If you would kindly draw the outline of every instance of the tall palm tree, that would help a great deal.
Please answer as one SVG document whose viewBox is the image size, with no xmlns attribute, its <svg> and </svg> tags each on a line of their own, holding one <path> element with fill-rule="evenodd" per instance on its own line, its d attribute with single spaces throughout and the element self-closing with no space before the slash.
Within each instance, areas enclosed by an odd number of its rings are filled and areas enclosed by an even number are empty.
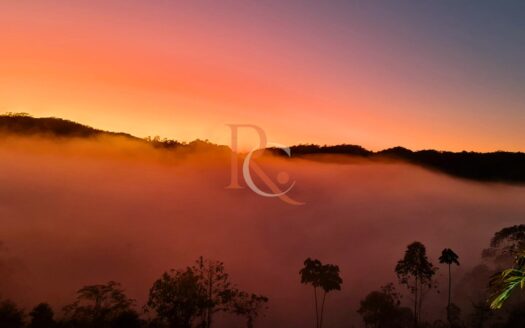
<svg viewBox="0 0 525 328">
<path fill-rule="evenodd" d="M 321 276 L 322 264 L 319 260 L 315 259 L 307 258 L 304 262 L 304 267 L 300 270 L 301 280 L 301 284 L 311 284 L 314 289 L 315 310 L 316 318 L 316 322 L 315 327 L 319 328 L 319 313 L 318 308 L 317 289 L 321 284 L 320 278 Z"/>
<path fill-rule="evenodd" d="M 323 322 L 324 308 L 326 296 L 330 291 L 337 290 L 341 290 L 342 279 L 339 275 L 339 267 L 336 265 L 326 264 L 321 267 L 320 285 L 324 292 L 322 301 L 320 318 L 319 323 L 319 327 L 322 328 Z"/>
<path fill-rule="evenodd" d="M 439 262 L 443 264 L 447 264 L 448 266 L 448 294 L 447 315 L 447 319 L 450 324 L 451 320 L 450 312 L 451 300 L 451 265 L 454 264 L 459 265 L 458 256 L 454 251 L 448 248 L 445 248 L 442 252 L 441 256 L 439 258 Z"/>
<path fill-rule="evenodd" d="M 316 318 L 316 328 L 322 328 L 325 301 L 327 293 L 334 290 L 340 290 L 341 288 L 342 280 L 339 275 L 339 267 L 336 265 L 328 264 L 324 265 L 317 259 L 313 260 L 308 257 L 304 262 L 304 267 L 300 271 L 301 279 L 301 283 L 306 284 L 311 284 L 314 289 L 315 308 Z M 319 312 L 317 293 L 317 288 L 321 288 L 324 292 L 320 311 Z"/>
<path fill-rule="evenodd" d="M 523 290 L 525 286 L 525 251 L 523 251 L 517 255 L 513 267 L 498 273 L 493 276 L 490 282 L 490 286 L 493 291 L 490 307 L 493 309 L 500 309 L 505 301 L 510 297 L 515 288 L 519 286 Z"/>
</svg>

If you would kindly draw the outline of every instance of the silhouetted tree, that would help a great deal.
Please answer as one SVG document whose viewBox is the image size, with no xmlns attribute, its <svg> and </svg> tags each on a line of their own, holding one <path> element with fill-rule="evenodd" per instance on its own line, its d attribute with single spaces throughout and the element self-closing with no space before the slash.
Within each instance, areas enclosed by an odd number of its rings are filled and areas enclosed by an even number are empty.
<svg viewBox="0 0 525 328">
<path fill-rule="evenodd" d="M 492 259 L 499 268 L 507 266 L 511 264 L 515 256 L 522 251 L 525 251 L 525 225 L 516 225 L 504 228 L 494 234 L 493 238 L 491 239 L 489 248 L 483 250 L 482 257 L 486 259 Z"/>
<path fill-rule="evenodd" d="M 0 301 L 0 327 L 5 328 L 20 328 L 24 327 L 24 314 L 22 310 L 18 308 L 16 304 L 9 300 Z"/>
<path fill-rule="evenodd" d="M 212 326 L 214 314 L 218 312 L 230 313 L 246 317 L 250 326 L 268 301 L 265 296 L 247 293 L 236 288 L 231 281 L 222 262 L 210 260 L 199 257 L 194 265 L 183 270 L 172 270 L 168 273 L 164 273 L 162 277 L 156 281 L 151 289 L 148 303 L 146 309 L 157 312 L 158 320 L 166 323 L 171 327 L 190 327 L 195 323 L 200 328 L 208 328 Z"/>
<path fill-rule="evenodd" d="M 374 291 L 367 295 L 360 303 L 360 307 L 357 312 L 360 314 L 367 328 L 401 328 L 408 327 L 413 320 L 413 314 L 409 308 L 400 306 L 401 302 L 401 295 L 397 293 L 392 283 L 382 286 L 380 291 Z"/>
<path fill-rule="evenodd" d="M 245 292 L 238 292 L 235 298 L 233 306 L 233 312 L 238 315 L 244 316 L 247 321 L 247 328 L 254 328 L 254 321 L 259 315 L 261 311 L 267 308 L 268 298 L 264 296 L 255 294 L 249 294 Z"/>
<path fill-rule="evenodd" d="M 190 328 L 195 319 L 201 315 L 208 306 L 208 296 L 206 291 L 199 282 L 199 277 L 190 267 L 185 270 L 172 270 L 163 274 L 162 277 L 155 281 L 149 293 L 147 308 L 155 311 L 159 319 L 167 323 L 170 328 Z"/>
<path fill-rule="evenodd" d="M 32 309 L 32 310 L 29 314 L 31 320 L 28 327 L 31 328 L 51 328 L 56 326 L 56 323 L 54 319 L 54 312 L 48 303 L 40 303 Z"/>
<path fill-rule="evenodd" d="M 116 319 L 124 313 L 133 311 L 132 307 L 135 301 L 126 296 L 119 283 L 111 281 L 106 284 L 90 285 L 84 287 L 77 291 L 77 296 L 76 301 L 71 304 L 67 305 L 64 309 L 67 318 L 77 325 L 83 325 L 99 327 L 106 327 L 111 326 Z"/>
<path fill-rule="evenodd" d="M 419 242 L 413 242 L 412 244 L 408 245 L 403 259 L 399 260 L 395 269 L 397 275 L 400 283 L 406 286 L 414 296 L 414 326 L 417 327 L 420 321 L 423 297 L 425 288 L 432 288 L 434 285 L 433 277 L 438 269 L 428 260 L 425 246 Z"/>
<path fill-rule="evenodd" d="M 238 292 L 233 288 L 228 275 L 225 271 L 224 264 L 218 261 L 206 260 L 200 257 L 192 268 L 192 270 L 198 278 L 200 286 L 205 290 L 206 298 L 205 307 L 202 314 L 203 327 L 210 328 L 212 324 L 213 314 L 219 311 L 229 311 L 234 298 Z"/>
<path fill-rule="evenodd" d="M 454 251 L 448 248 L 445 248 L 442 252 L 442 253 L 439 259 L 439 262 L 443 264 L 447 264 L 448 266 L 448 292 L 447 315 L 447 319 L 450 325 L 452 325 L 450 309 L 451 303 L 451 283 L 452 285 L 451 276 L 451 265 L 454 264 L 459 265 L 458 256 Z"/>
<path fill-rule="evenodd" d="M 301 284 L 309 284 L 313 286 L 314 294 L 315 309 L 316 319 L 316 328 L 319 328 L 319 314 L 318 307 L 317 288 L 321 285 L 320 279 L 322 267 L 322 263 L 317 259 L 313 260 L 311 258 L 307 258 L 304 262 L 304 267 L 300 270 L 301 280 Z"/>
<path fill-rule="evenodd" d="M 325 301 L 327 293 L 328 293 L 334 290 L 341 290 L 342 279 L 339 274 L 339 268 L 337 265 L 327 264 L 322 266 L 321 270 L 321 274 L 320 285 L 323 290 L 323 295 L 319 325 L 320 328 L 322 328 L 323 324 L 324 313 Z"/>
<path fill-rule="evenodd" d="M 306 284 L 311 284 L 314 289 L 314 294 L 316 317 L 316 327 L 322 328 L 324 309 L 325 301 L 327 293 L 334 290 L 340 290 L 341 288 L 342 280 L 339 274 L 339 267 L 336 265 L 328 264 L 324 265 L 317 259 L 313 260 L 308 257 L 304 262 L 304 267 L 300 271 L 301 279 L 301 283 Z M 317 288 L 320 287 L 323 291 L 323 298 L 320 312 L 318 309 Z"/>
</svg>

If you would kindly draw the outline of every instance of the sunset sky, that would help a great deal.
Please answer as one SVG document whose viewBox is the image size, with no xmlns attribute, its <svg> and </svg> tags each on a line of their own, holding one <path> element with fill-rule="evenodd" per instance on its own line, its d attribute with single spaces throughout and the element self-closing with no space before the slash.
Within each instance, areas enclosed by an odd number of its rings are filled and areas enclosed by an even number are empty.
<svg viewBox="0 0 525 328">
<path fill-rule="evenodd" d="M 141 137 L 157 135 L 187 141 L 198 138 L 229 144 L 228 123 L 255 124 L 265 129 L 270 141 L 286 144 L 309 143 L 329 144 L 354 143 L 375 150 L 400 145 L 414 149 L 433 148 L 437 149 L 490 151 L 497 150 L 525 151 L 525 1 L 260 1 L 90 0 L 64 1 L 40 0 L 0 0 L 0 112 L 27 112 L 35 116 L 56 116 L 81 122 L 102 129 L 128 132 Z"/>
</svg>

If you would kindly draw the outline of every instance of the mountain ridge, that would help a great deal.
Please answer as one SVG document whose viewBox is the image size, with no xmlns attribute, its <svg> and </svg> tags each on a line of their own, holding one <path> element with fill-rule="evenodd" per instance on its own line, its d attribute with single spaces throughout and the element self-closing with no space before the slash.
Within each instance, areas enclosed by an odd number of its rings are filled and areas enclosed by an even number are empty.
<svg viewBox="0 0 525 328">
<path fill-rule="evenodd" d="M 464 151 L 460 152 L 440 151 L 430 149 L 415 151 L 399 146 L 374 152 L 357 145 L 346 144 L 323 146 L 312 144 L 303 144 L 290 147 L 293 158 L 304 157 L 311 155 L 339 155 L 350 156 L 375 160 L 390 160 L 406 162 L 457 177 L 471 180 L 487 182 L 500 182 L 514 184 L 525 184 L 525 153 L 500 151 L 484 153 Z M 127 133 L 105 131 L 72 121 L 60 118 L 50 117 L 36 118 L 24 113 L 7 113 L 0 116 L 0 133 L 28 136 L 36 135 L 63 138 L 90 138 L 100 136 L 120 136 L 131 140 L 145 142 L 156 148 L 171 149 L 182 147 L 196 148 L 201 145 L 210 148 L 224 149 L 229 147 L 211 143 L 206 140 L 197 140 L 187 143 L 157 137 L 153 138 L 139 138 Z M 283 152 L 277 149 L 270 149 L 274 154 L 285 156 Z"/>
</svg>

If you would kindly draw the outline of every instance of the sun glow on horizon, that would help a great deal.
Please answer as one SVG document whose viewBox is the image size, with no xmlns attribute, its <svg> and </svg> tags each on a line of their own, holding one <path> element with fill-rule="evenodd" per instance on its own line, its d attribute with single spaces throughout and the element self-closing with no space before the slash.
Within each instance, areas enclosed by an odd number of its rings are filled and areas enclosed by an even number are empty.
<svg viewBox="0 0 525 328">
<path fill-rule="evenodd" d="M 183 141 L 202 139 L 225 145 L 230 144 L 228 123 L 255 124 L 265 129 L 270 140 L 285 144 L 359 144 L 368 149 L 377 150 L 400 145 L 412 149 L 423 149 L 491 151 L 500 150 L 525 151 L 525 140 L 521 124 L 525 119 L 522 69 L 508 71 L 505 65 L 483 53 L 485 44 L 478 34 L 458 34 L 458 30 L 479 27 L 474 19 L 465 21 L 460 17 L 446 17 L 454 23 L 456 30 L 438 29 L 448 22 L 429 21 L 426 28 L 418 30 L 418 17 L 433 14 L 445 16 L 448 12 L 439 6 L 421 5 L 389 11 L 367 4 L 355 5 L 280 3 L 263 4 L 239 2 L 224 4 L 177 4 L 158 1 L 147 3 L 136 1 L 80 1 L 74 4 L 63 1 L 42 0 L 37 3 L 7 2 L 0 4 L 0 39 L 3 47 L 0 56 L 0 111 L 27 112 L 33 115 L 62 117 L 106 130 L 127 132 L 142 137 L 157 135 Z M 505 57 L 517 67 L 525 66 L 518 54 L 524 47 L 498 39 Z M 493 18 L 502 20 L 501 33 L 512 30 L 519 22 L 505 21 L 503 11 Z M 464 48 L 465 40 L 480 48 L 478 53 Z M 480 9 L 470 14 L 480 16 L 486 13 Z M 517 37 L 509 32 L 508 38 Z"/>
</svg>

